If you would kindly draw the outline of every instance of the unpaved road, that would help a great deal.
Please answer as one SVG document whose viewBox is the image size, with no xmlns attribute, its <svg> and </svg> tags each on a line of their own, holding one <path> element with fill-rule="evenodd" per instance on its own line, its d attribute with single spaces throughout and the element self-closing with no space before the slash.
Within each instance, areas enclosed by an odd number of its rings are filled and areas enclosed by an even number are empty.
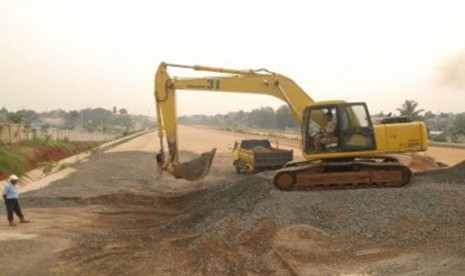
<svg viewBox="0 0 465 276">
<path fill-rule="evenodd" d="M 142 136 L 108 151 L 92 156 L 89 161 L 72 166 L 75 171 L 65 178 L 53 177 L 56 181 L 43 188 L 22 194 L 20 199 L 25 213 L 32 223 L 8 228 L 3 211 L 4 224 L 0 224 L 0 275 L 272 275 L 439 275 L 462 275 L 465 268 L 465 242 L 463 235 L 465 228 L 465 166 L 418 175 L 413 182 L 404 188 L 303 192 L 279 192 L 271 186 L 272 171 L 250 176 L 234 174 L 229 154 L 234 140 L 245 136 L 220 131 L 182 127 L 180 135 L 184 159 L 214 147 L 218 148 L 211 174 L 203 180 L 193 183 L 164 176 L 161 180 L 155 177 L 155 153 L 158 143 L 153 133 Z"/>
</svg>

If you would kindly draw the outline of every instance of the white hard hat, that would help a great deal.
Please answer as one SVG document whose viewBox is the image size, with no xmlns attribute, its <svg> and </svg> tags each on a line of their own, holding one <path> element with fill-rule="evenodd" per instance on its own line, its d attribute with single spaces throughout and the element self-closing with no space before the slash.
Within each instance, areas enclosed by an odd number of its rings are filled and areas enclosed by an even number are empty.
<svg viewBox="0 0 465 276">
<path fill-rule="evenodd" d="M 12 181 L 19 180 L 19 179 L 16 175 L 12 174 L 11 176 L 10 174 L 9 180 Z"/>
</svg>

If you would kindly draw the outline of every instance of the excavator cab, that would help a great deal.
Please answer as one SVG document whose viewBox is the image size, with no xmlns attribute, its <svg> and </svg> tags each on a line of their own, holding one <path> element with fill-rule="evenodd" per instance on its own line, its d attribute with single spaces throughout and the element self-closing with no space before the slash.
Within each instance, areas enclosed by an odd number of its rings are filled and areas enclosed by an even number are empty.
<svg viewBox="0 0 465 276">
<path fill-rule="evenodd" d="M 364 151 L 375 150 L 376 148 L 373 126 L 365 103 L 348 103 L 342 102 L 333 104 L 320 103 L 307 107 L 305 114 L 305 122 L 303 130 L 303 146 L 305 153 L 310 155 L 319 153 L 359 151 Z"/>
</svg>

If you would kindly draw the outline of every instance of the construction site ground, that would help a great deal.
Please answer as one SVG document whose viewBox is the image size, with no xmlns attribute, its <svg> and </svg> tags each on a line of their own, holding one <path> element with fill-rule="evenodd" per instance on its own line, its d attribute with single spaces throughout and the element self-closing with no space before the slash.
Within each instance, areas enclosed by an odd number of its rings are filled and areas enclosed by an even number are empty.
<svg viewBox="0 0 465 276">
<path fill-rule="evenodd" d="M 449 164 L 449 168 L 416 173 L 412 182 L 403 188 L 385 188 L 300 192 L 281 192 L 272 185 L 273 172 L 265 172 L 253 175 L 237 175 L 233 167 L 230 152 L 235 139 L 250 138 L 252 134 L 233 133 L 210 129 L 182 126 L 180 132 L 182 159 L 186 160 L 213 147 L 218 148 L 210 174 L 206 179 L 195 182 L 176 180 L 168 174 L 157 180 L 155 156 L 159 144 L 155 133 L 149 133 L 102 153 L 93 154 L 89 160 L 21 188 L 20 202 L 30 223 L 9 228 L 3 208 L 0 214 L 0 275 L 463 275 L 465 268 L 465 150 L 432 148 L 427 154 L 444 164 Z M 301 157 L 297 141 L 280 139 L 280 147 L 293 148 L 295 157 Z M 427 163 L 418 165 L 417 172 L 429 167 Z M 402 156 L 405 163 L 413 156 Z"/>
</svg>

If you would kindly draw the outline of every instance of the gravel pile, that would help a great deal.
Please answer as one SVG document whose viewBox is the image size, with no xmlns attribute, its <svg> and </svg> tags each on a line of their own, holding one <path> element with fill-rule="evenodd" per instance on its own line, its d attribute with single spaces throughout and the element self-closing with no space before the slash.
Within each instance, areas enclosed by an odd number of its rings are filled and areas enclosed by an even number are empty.
<svg viewBox="0 0 465 276">
<path fill-rule="evenodd" d="M 153 184 L 156 176 L 156 166 L 154 154 L 134 151 L 135 152 L 118 152 L 106 154 L 98 154 L 91 157 L 91 161 L 78 164 L 72 166 L 78 170 L 69 177 L 57 181 L 45 188 L 28 192 L 21 195 L 22 204 L 26 207 L 56 207 L 86 205 L 96 201 L 92 199 L 111 194 L 125 193 L 124 194 L 150 193 L 154 194 L 156 189 Z"/>
<path fill-rule="evenodd" d="M 450 183 L 465 184 L 465 161 L 462 162 L 450 168 L 444 169 L 437 171 L 430 171 L 419 173 L 418 172 L 418 176 L 429 178 L 434 181 L 438 183 Z"/>
<path fill-rule="evenodd" d="M 281 226 L 296 224 L 310 224 L 334 235 L 359 237 L 377 242 L 379 241 L 406 246 L 415 246 L 437 241 L 438 246 L 458 251 L 465 252 L 465 242 L 462 236 L 465 225 L 465 190 L 459 185 L 444 185 L 448 183 L 464 183 L 460 175 L 464 175 L 465 168 L 463 164 L 452 168 L 432 172 L 423 175 L 408 186 L 401 188 L 382 188 L 351 190 L 301 192 L 284 192 L 276 190 L 272 184 L 272 173 L 266 173 L 249 176 L 227 184 L 220 189 L 207 190 L 195 194 L 195 199 L 184 195 L 183 202 L 190 202 L 188 212 L 171 221 L 161 232 L 174 232 L 179 231 L 200 234 L 208 233 L 225 242 L 233 242 L 246 231 L 264 219 L 271 219 Z M 232 222 L 238 229 L 233 236 L 228 230 Z"/>
<path fill-rule="evenodd" d="M 185 213 L 175 218 L 165 227 L 161 229 L 160 233 L 190 232 L 195 234 L 202 235 L 213 230 L 220 239 L 224 239 L 231 222 L 240 224 L 244 223 L 243 219 L 249 217 L 256 207 L 261 202 L 267 199 L 270 195 L 270 190 L 274 189 L 270 183 L 269 179 L 259 175 L 242 177 L 240 181 L 226 183 L 223 187 L 212 189 L 202 191 L 180 197 L 178 201 L 184 202 Z M 246 223 L 250 226 L 257 221 L 249 221 Z"/>
</svg>

